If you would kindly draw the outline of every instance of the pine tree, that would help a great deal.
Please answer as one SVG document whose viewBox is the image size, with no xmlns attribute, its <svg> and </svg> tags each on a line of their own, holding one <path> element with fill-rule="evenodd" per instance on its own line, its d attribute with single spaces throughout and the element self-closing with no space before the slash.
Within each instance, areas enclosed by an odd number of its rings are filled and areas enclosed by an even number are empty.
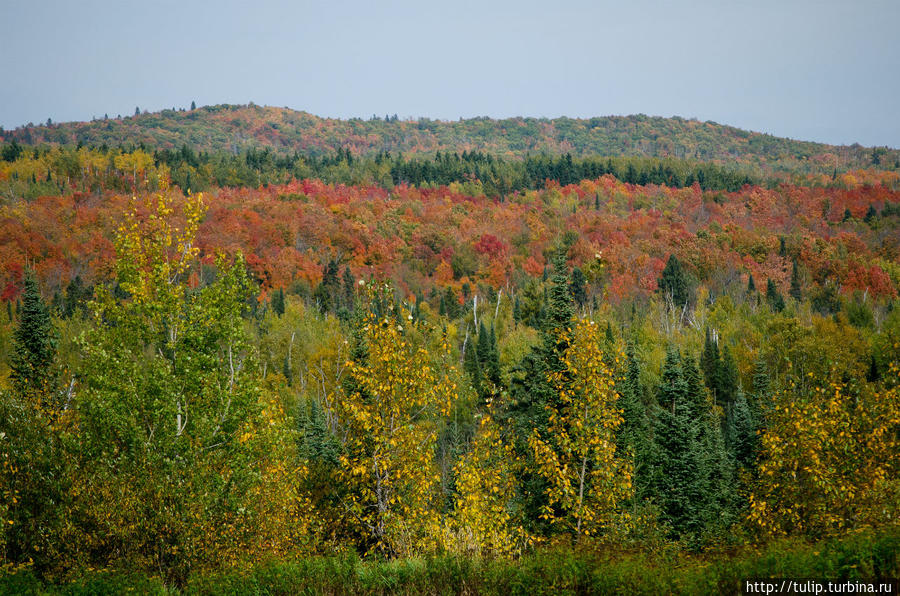
<svg viewBox="0 0 900 596">
<path fill-rule="evenodd" d="M 752 294 L 756 292 L 756 287 L 754 279 L 752 273 L 750 273 L 748 277 L 748 281 L 747 292 L 748 295 Z"/>
<path fill-rule="evenodd" d="M 13 387 L 23 395 L 46 395 L 56 389 L 56 378 L 52 367 L 56 356 L 57 336 L 48 309 L 42 299 L 34 273 L 30 270 L 26 273 L 22 303 L 18 311 L 18 325 L 13 334 L 13 351 L 10 362 L 10 377 Z"/>
<path fill-rule="evenodd" d="M 777 313 L 783 311 L 785 307 L 784 299 L 778 290 L 773 280 L 770 277 L 767 281 L 767 285 L 766 298 L 772 310 Z"/>
<path fill-rule="evenodd" d="M 758 439 L 755 422 L 744 394 L 742 390 L 738 390 L 734 403 L 729 407 L 726 422 L 726 444 L 730 453 L 738 465 L 748 469 L 752 467 L 758 448 Z"/>
<path fill-rule="evenodd" d="M 802 302 L 802 294 L 798 264 L 794 259 L 793 264 L 790 286 L 789 295 L 797 301 Z"/>
<path fill-rule="evenodd" d="M 280 288 L 273 293 L 272 300 L 271 302 L 273 311 L 280 317 L 285 313 L 285 301 L 284 292 L 283 288 Z"/>
<path fill-rule="evenodd" d="M 195 101 L 192 101 L 191 104 L 190 108 L 192 111 L 196 109 L 196 105 Z"/>
<path fill-rule="evenodd" d="M 587 301 L 586 284 L 586 279 L 580 268 L 574 266 L 571 278 L 572 279 L 570 288 L 572 296 L 576 304 L 580 307 L 584 307 Z"/>
<path fill-rule="evenodd" d="M 344 268 L 343 277 L 343 302 L 346 309 L 351 312 L 354 310 L 356 297 L 356 281 L 353 276 L 349 266 Z M 417 310 L 421 301 L 420 299 L 417 303 Z"/>
<path fill-rule="evenodd" d="M 563 360 L 568 347 L 568 333 L 572 324 L 573 311 L 567 271 L 565 249 L 559 248 L 553 260 L 553 273 L 545 311 L 541 319 L 541 341 L 529 351 L 513 371 L 510 389 L 510 399 L 502 416 L 512 429 L 514 438 L 514 448 L 521 457 L 528 458 L 532 457 L 529 439 L 536 432 L 539 437 L 544 439 L 550 425 L 549 410 L 558 406 L 559 388 L 567 386 L 568 374 Z M 526 517 L 536 525 L 531 529 L 538 532 L 549 530 L 539 519 L 547 504 L 546 495 L 546 480 L 530 466 L 525 466 L 520 479 L 523 494 Z M 555 384 L 550 381 L 551 377 L 557 379 Z"/>
<path fill-rule="evenodd" d="M 714 395 L 717 389 L 717 384 L 718 370 L 720 363 L 720 358 L 717 344 L 712 338 L 709 327 L 707 327 L 705 337 L 704 348 L 701 354 L 700 362 L 700 366 L 703 372 L 706 385 Z"/>
<path fill-rule="evenodd" d="M 687 303 L 689 296 L 689 289 L 686 276 L 680 263 L 675 255 L 671 254 L 664 269 L 658 281 L 658 291 L 664 295 L 671 295 L 674 305 L 680 307 Z"/>
<path fill-rule="evenodd" d="M 723 347 L 721 354 L 721 360 L 716 372 L 715 384 L 716 390 L 716 402 L 726 407 L 734 401 L 736 397 L 738 382 L 738 373 L 736 363 L 727 345 Z"/>
</svg>

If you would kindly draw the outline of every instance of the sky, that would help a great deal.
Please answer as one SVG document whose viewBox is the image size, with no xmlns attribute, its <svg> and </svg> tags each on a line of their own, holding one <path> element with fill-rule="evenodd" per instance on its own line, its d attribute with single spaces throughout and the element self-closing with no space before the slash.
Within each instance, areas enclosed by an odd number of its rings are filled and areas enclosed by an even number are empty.
<svg viewBox="0 0 900 596">
<path fill-rule="evenodd" d="M 480 116 L 585 117 L 634 114 L 696 118 L 791 138 L 839 144 L 900 145 L 900 0 L 605 1 L 526 0 L 430 2 L 426 0 L 368 1 L 182 1 L 0 0 L 0 125 L 8 129 L 31 122 L 86 120 L 146 110 L 224 103 L 284 106 L 323 116 L 344 118 L 391 114 L 447 120 Z"/>
</svg>

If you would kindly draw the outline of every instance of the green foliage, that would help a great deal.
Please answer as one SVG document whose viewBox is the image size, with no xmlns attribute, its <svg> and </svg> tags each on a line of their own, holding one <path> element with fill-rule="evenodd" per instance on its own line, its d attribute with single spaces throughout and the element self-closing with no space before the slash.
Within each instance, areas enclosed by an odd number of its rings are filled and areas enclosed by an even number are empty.
<svg viewBox="0 0 900 596">
<path fill-rule="evenodd" d="M 14 349 L 10 363 L 10 376 L 14 389 L 22 395 L 31 395 L 38 399 L 53 399 L 56 389 L 56 378 L 53 365 L 56 353 L 56 333 L 52 323 L 49 311 L 42 299 L 35 276 L 30 270 L 26 276 L 22 305 L 18 310 L 18 325 L 14 333 Z"/>
<path fill-rule="evenodd" d="M 674 253 L 670 255 L 658 281 L 658 291 L 664 295 L 670 297 L 674 305 L 679 308 L 685 305 L 690 298 L 690 290 L 687 278 L 681 264 Z"/>
</svg>

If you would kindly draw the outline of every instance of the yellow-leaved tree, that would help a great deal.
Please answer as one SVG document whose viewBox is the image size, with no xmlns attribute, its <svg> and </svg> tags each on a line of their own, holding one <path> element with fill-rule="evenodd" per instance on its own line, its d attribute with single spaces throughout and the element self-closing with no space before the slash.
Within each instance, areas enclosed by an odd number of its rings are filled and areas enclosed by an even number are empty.
<svg viewBox="0 0 900 596">
<path fill-rule="evenodd" d="M 449 550 L 474 556 L 491 555 L 507 556 L 520 554 L 532 541 L 523 527 L 520 508 L 516 506 L 516 486 L 515 467 L 517 463 L 513 449 L 502 440 L 498 426 L 490 415 L 483 415 L 480 421 L 468 453 L 454 466 L 456 494 L 454 510 L 446 525 L 446 545 Z"/>
<path fill-rule="evenodd" d="M 617 406 L 614 373 L 604 360 L 603 341 L 599 328 L 593 321 L 579 320 L 569 336 L 569 348 L 564 357 L 564 374 L 555 374 L 553 379 L 558 391 L 558 401 L 550 407 L 550 425 L 545 439 L 536 432 L 528 439 L 540 474 L 546 479 L 548 503 L 541 515 L 553 523 L 561 525 L 578 536 L 607 536 L 624 530 L 628 524 L 628 515 L 621 507 L 632 494 L 632 477 L 633 463 L 616 452 L 615 432 L 623 421 L 621 410 Z"/>
<path fill-rule="evenodd" d="M 768 535 L 791 535 L 804 534 L 815 538 L 843 533 L 852 529 L 898 523 L 900 514 L 900 395 L 897 387 L 877 389 L 867 385 L 854 390 L 842 383 L 810 383 L 810 389 L 799 389 L 797 383 L 776 394 L 761 438 L 762 448 L 758 485 L 750 498 L 749 520 Z M 894 378 L 900 377 L 900 369 L 894 364 L 889 369 Z"/>
<path fill-rule="evenodd" d="M 440 471 L 435 460 L 435 448 L 442 419 L 448 415 L 458 393 L 446 343 L 442 342 L 439 351 L 440 362 L 433 362 L 427 351 L 414 338 L 416 324 L 406 309 L 394 304 L 389 288 L 369 289 L 366 311 L 358 325 L 342 391 L 333 400 L 339 421 L 339 433 L 344 437 L 339 473 L 344 489 L 344 504 L 363 550 L 404 557 L 439 545 L 441 531 L 440 506 Z"/>
</svg>

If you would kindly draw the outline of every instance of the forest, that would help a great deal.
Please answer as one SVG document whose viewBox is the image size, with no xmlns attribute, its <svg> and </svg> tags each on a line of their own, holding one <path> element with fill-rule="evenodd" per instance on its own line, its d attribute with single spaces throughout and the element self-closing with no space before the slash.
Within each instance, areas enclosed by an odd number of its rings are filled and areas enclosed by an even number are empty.
<svg viewBox="0 0 900 596">
<path fill-rule="evenodd" d="M 152 125 L 127 147 L 109 137 L 72 138 L 135 124 L 128 119 L 7 131 L 0 152 L 0 407 L 0 592 L 297 593 L 376 593 L 739 592 L 742 577 L 896 578 L 900 563 L 900 178 L 890 150 L 843 148 L 811 167 L 812 156 L 831 150 L 810 145 L 806 162 L 755 154 L 727 161 L 728 143 L 687 151 L 634 153 L 579 145 L 524 153 L 441 142 L 416 150 L 380 144 L 226 148 L 189 140 L 159 141 Z M 235 112 L 217 108 L 134 115 L 134 120 L 179 121 Z M 414 125 L 388 117 L 368 122 L 379 128 Z"/>
</svg>

